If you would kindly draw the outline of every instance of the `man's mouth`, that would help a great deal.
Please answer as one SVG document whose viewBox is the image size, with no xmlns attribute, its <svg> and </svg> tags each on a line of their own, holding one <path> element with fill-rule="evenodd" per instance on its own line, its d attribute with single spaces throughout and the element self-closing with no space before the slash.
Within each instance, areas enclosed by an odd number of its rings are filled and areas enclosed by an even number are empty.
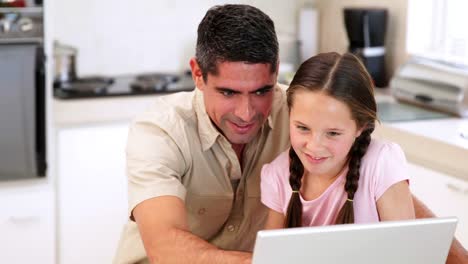
<svg viewBox="0 0 468 264">
<path fill-rule="evenodd" d="M 233 128 L 235 132 L 239 133 L 240 134 L 244 134 L 248 132 L 255 126 L 255 122 L 250 123 L 246 124 L 239 124 L 229 121 L 229 122 Z"/>
</svg>

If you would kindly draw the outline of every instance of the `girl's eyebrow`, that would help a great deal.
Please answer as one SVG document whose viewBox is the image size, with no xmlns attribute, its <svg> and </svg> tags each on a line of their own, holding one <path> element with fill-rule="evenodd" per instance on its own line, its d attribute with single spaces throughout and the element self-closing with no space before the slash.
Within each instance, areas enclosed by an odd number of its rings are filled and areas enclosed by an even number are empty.
<svg viewBox="0 0 468 264">
<path fill-rule="evenodd" d="M 294 123 L 297 124 L 305 126 L 308 126 L 306 124 L 302 123 L 302 122 L 297 120 L 293 120 Z"/>
<path fill-rule="evenodd" d="M 328 130 L 339 131 L 343 131 L 346 129 L 336 128 L 328 128 Z"/>
</svg>

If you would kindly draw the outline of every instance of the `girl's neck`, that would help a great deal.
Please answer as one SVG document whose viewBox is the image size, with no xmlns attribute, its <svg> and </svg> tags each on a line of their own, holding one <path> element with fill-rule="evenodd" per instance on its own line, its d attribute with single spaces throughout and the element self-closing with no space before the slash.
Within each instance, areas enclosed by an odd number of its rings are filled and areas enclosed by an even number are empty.
<svg viewBox="0 0 468 264">
<path fill-rule="evenodd" d="M 310 172 L 305 171 L 302 179 L 301 192 L 302 197 L 306 200 L 313 200 L 321 196 L 337 179 L 347 168 L 348 163 L 346 160 L 340 169 L 336 171 L 329 174 L 314 174 Z"/>
</svg>

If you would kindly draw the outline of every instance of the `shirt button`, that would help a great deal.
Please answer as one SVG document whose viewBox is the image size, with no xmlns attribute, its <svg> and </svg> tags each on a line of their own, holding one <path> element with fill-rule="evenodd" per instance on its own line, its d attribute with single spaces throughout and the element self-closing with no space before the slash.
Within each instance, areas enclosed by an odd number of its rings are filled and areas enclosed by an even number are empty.
<svg viewBox="0 0 468 264">
<path fill-rule="evenodd" d="M 198 210 L 198 214 L 201 215 L 205 214 L 206 210 L 205 208 L 201 208 Z"/>
<path fill-rule="evenodd" d="M 228 224 L 227 229 L 229 232 L 234 232 L 236 228 L 235 227 L 234 225 L 229 225 Z"/>
</svg>

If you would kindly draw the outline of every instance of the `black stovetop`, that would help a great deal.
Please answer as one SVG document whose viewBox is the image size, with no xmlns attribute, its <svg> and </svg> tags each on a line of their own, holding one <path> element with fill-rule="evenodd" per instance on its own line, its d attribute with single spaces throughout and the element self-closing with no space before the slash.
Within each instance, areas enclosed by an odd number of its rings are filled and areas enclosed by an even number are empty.
<svg viewBox="0 0 468 264">
<path fill-rule="evenodd" d="M 89 77 L 79 79 L 71 83 L 62 84 L 54 83 L 54 97 L 62 99 L 72 99 L 121 96 L 132 96 L 156 94 L 165 94 L 183 91 L 192 91 L 195 87 L 190 72 L 179 74 L 166 74 L 156 73 L 137 75 L 125 75 L 113 77 Z"/>
</svg>

